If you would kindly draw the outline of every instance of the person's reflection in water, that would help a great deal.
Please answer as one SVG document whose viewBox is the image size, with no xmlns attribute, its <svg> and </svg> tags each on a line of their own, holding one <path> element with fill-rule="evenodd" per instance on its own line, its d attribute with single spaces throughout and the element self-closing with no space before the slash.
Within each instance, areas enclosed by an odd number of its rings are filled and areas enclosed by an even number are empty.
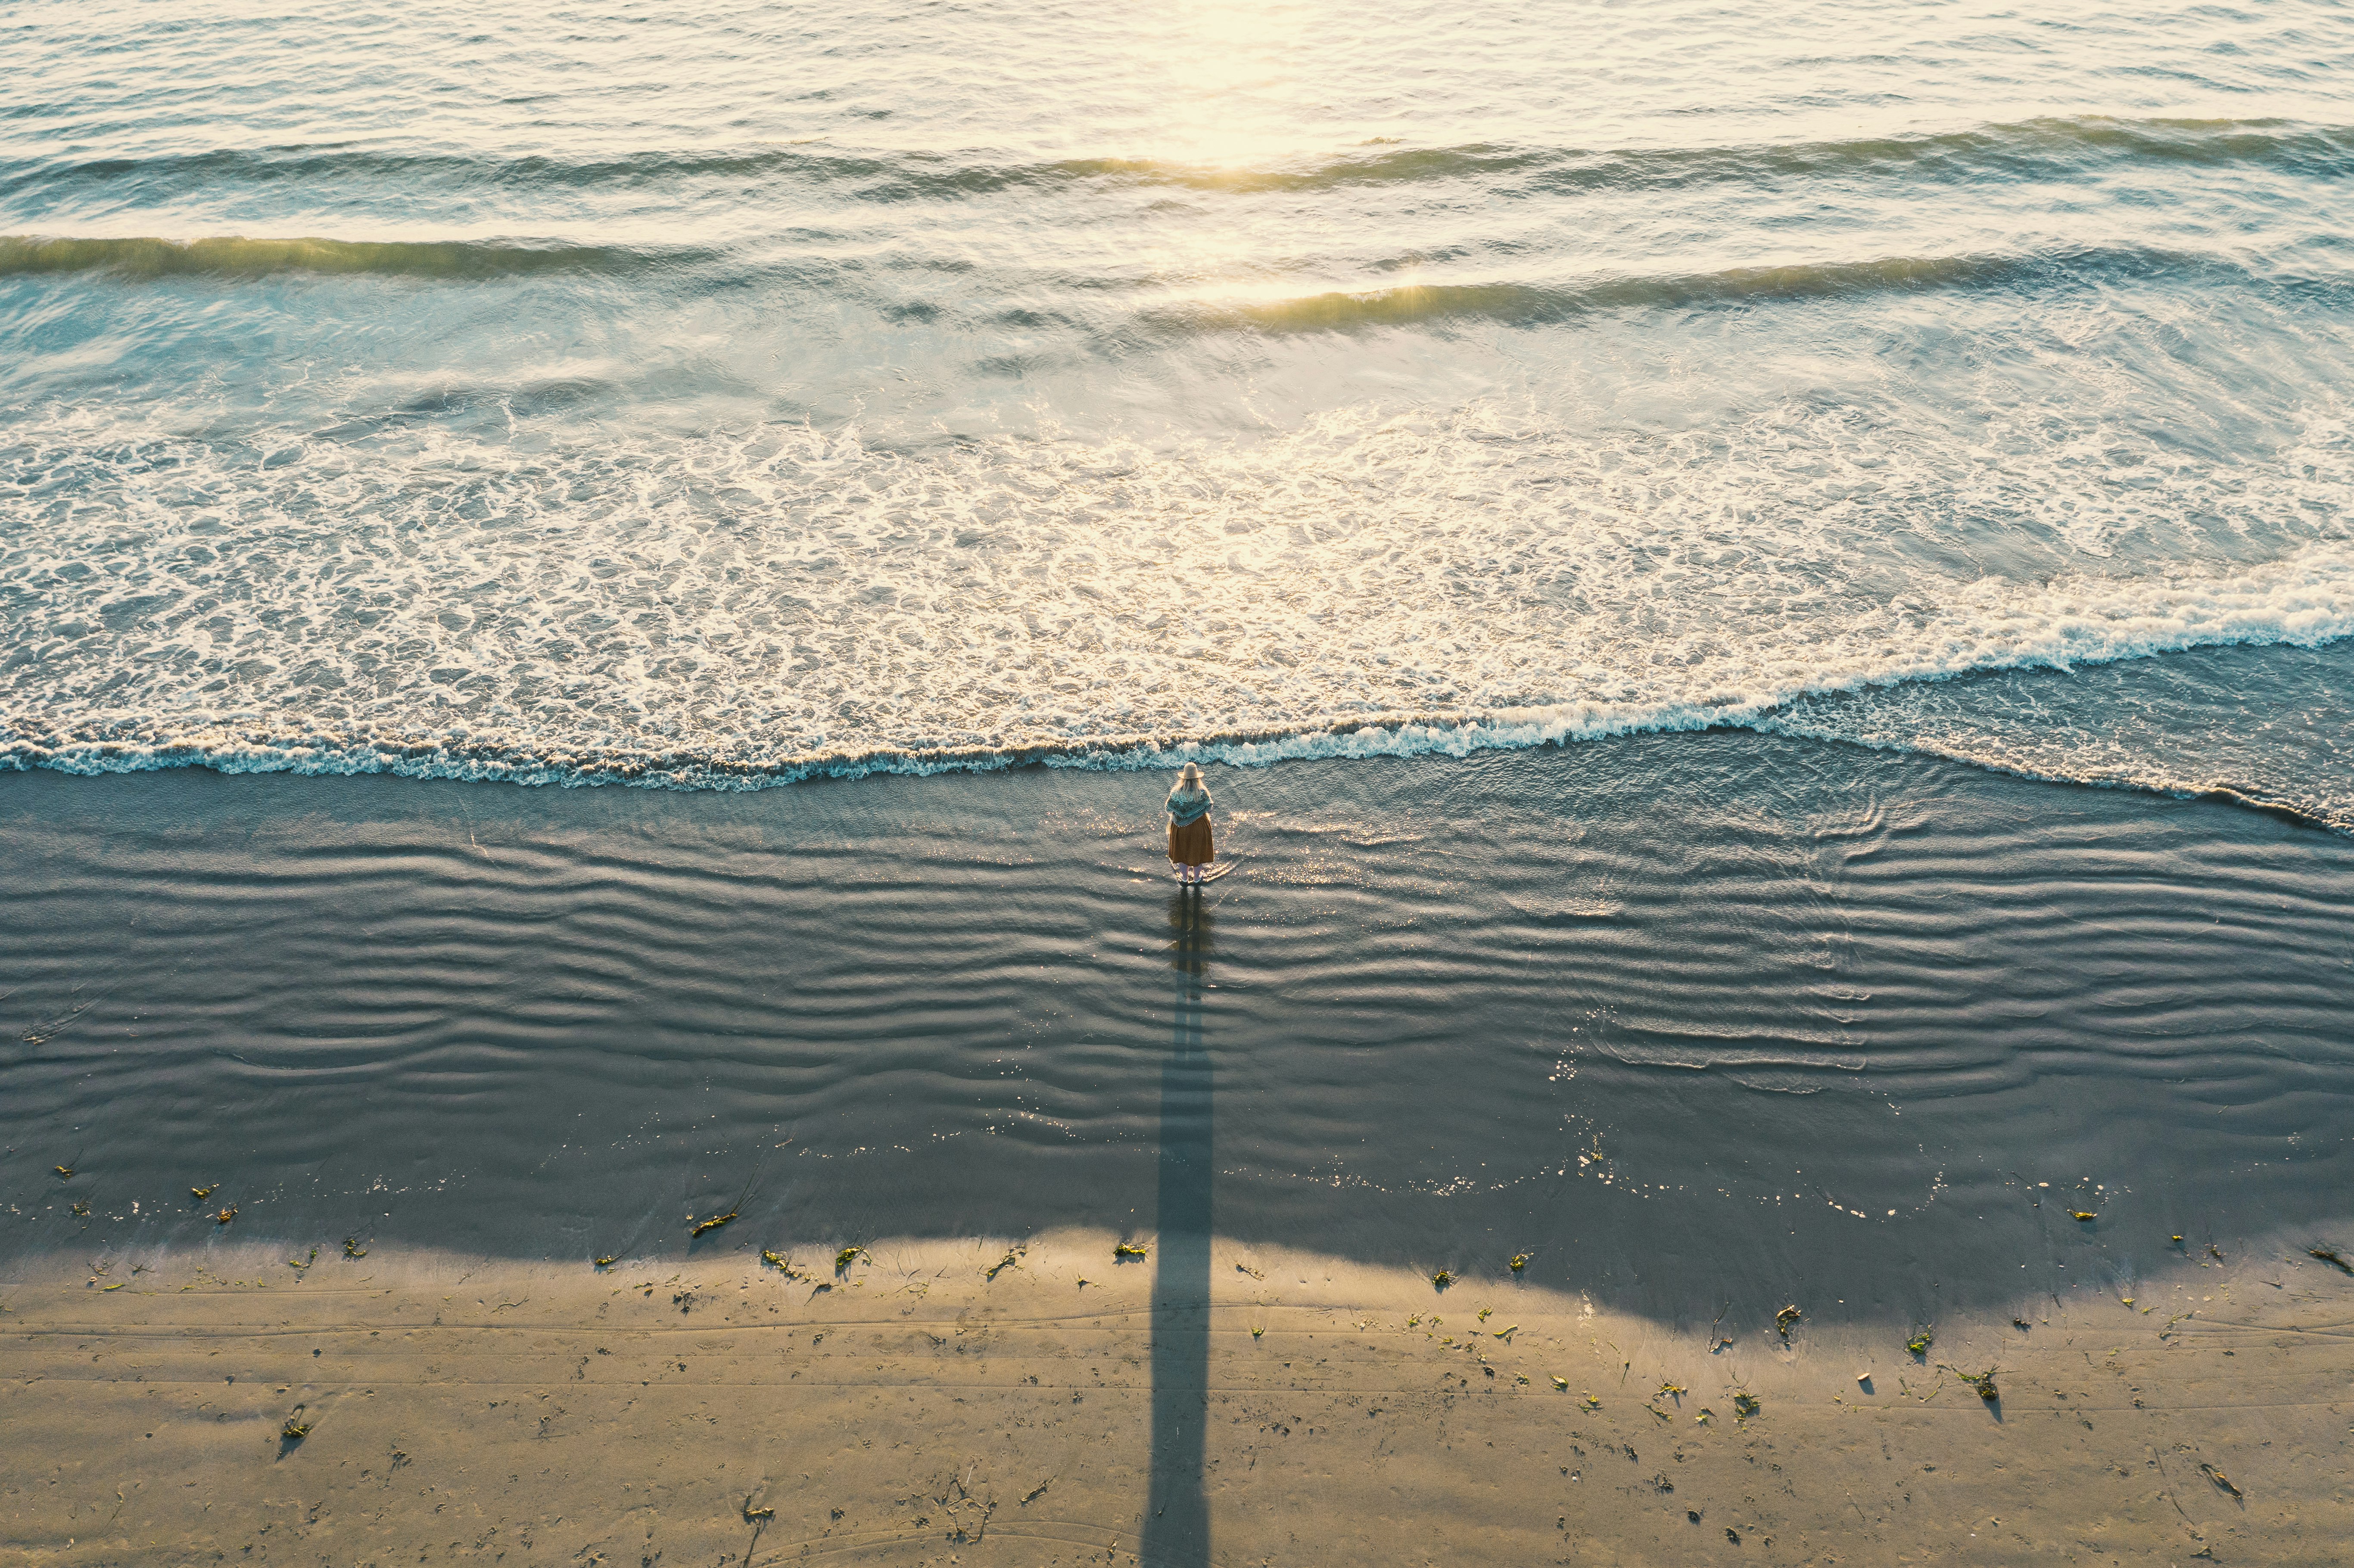
<svg viewBox="0 0 2354 1568">
<path fill-rule="evenodd" d="M 1142 1562 L 1146 1568 L 1192 1568 L 1210 1563 L 1209 1524 L 1204 1486 L 1211 1287 L 1213 1074 L 1203 1032 L 1203 995 L 1214 917 L 1196 890 L 1172 899 L 1169 915 L 1174 933 L 1175 999 L 1172 1037 L 1161 1076 L 1156 1262 L 1151 1304 L 1151 1448 L 1149 1509 L 1144 1523 Z"/>
</svg>

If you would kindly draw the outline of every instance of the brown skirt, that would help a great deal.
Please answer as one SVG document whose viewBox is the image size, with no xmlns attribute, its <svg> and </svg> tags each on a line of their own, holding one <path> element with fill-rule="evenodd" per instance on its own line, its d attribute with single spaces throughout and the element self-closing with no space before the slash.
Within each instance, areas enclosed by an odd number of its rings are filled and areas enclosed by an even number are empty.
<svg viewBox="0 0 2354 1568">
<path fill-rule="evenodd" d="M 1210 818 L 1206 814 L 1182 826 L 1172 824 L 1169 829 L 1168 858 L 1179 865 L 1196 866 L 1209 863 L 1215 860 Z"/>
</svg>

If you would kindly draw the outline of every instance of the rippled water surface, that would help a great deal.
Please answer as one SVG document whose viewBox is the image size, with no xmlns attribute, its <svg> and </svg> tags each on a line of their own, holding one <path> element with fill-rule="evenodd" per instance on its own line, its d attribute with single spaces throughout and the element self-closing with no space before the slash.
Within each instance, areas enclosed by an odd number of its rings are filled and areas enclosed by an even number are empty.
<svg viewBox="0 0 2354 1568">
<path fill-rule="evenodd" d="M 1006 761 L 1148 762 L 1191 740 L 1232 758 L 1463 748 L 1721 722 L 1797 728 L 2062 778 L 2226 791 L 2354 824 L 2354 760 L 2324 645 L 2354 629 L 2353 279 L 2354 19 L 2325 3 L 2027 12 L 1946 6 L 1201 5 L 1160 6 L 208 6 L 32 4 L 8 15 L 0 175 L 0 743 L 12 760 L 90 771 L 170 764 L 696 784 Z"/>
<path fill-rule="evenodd" d="M 1538 751 L 1214 772 L 1235 874 L 1189 908 L 1152 864 L 1157 777 L 1027 770 L 998 779 L 875 779 L 741 795 L 158 774 L 90 780 L 26 772 L 0 781 L 10 901 L 0 1255 L 64 1246 L 135 1257 L 224 1238 L 196 1186 L 239 1208 L 233 1236 L 330 1248 L 345 1234 L 532 1257 L 751 1255 L 782 1243 L 1159 1227 L 1155 1155 L 1175 1135 L 1211 1150 L 1220 1234 L 1487 1275 L 1528 1252 L 1538 1278 L 1701 1326 L 1732 1301 L 1755 1327 L 1796 1295 L 1823 1315 L 1910 1313 L 2132 1281 L 2168 1249 L 2285 1228 L 2342 1232 L 2354 1151 L 2354 1040 L 2343 1015 L 2354 959 L 2354 843 L 2238 806 L 2027 783 L 1937 758 L 1721 732 Z M 1204 1052 L 1197 1080 L 1169 1089 L 1172 1041 Z M 696 1241 L 688 1223 L 734 1203 L 745 1223 Z"/>
</svg>

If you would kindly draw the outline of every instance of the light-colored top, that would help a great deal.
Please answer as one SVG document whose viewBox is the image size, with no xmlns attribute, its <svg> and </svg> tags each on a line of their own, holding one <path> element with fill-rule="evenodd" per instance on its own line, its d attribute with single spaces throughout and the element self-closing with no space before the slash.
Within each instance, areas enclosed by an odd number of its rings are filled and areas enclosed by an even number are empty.
<svg viewBox="0 0 2354 1568">
<path fill-rule="evenodd" d="M 1205 788 L 1189 790 L 1181 786 L 1172 789 L 1167 800 L 1167 810 L 1172 826 L 1184 826 L 1204 816 L 1213 806 L 1213 796 Z"/>
</svg>

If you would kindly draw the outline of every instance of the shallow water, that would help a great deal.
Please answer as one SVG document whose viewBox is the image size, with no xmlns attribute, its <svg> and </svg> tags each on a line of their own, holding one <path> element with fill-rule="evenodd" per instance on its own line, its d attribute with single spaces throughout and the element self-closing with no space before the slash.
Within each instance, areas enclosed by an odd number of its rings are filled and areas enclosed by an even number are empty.
<svg viewBox="0 0 2354 1568">
<path fill-rule="evenodd" d="M 665 1256 L 891 1235 L 1024 1234 L 1063 1224 L 1153 1231 L 1170 1150 L 1210 1151 L 1200 1203 L 1221 1234 L 1479 1277 L 1527 1252 L 1534 1278 L 1674 1320 L 1756 1326 L 1793 1298 L 1821 1314 L 1926 1314 L 2078 1286 L 2124 1293 L 2170 1248 L 2345 1220 L 2354 1054 L 2343 1007 L 2354 960 L 2354 848 L 2341 836 L 2229 805 L 2033 783 L 1920 756 L 1722 731 L 1452 758 L 1213 769 L 1235 873 L 1214 885 L 1191 929 L 1150 839 L 1158 779 L 1032 769 L 995 778 L 874 779 L 740 795 L 158 773 L 93 780 L 35 772 L 0 779 L 0 824 L 13 847 L 0 1095 L 11 1110 L 0 1250 L 121 1255 L 265 1237 L 299 1250 L 356 1236 L 530 1257 Z M 692 1243 L 688 1222 L 741 1205 L 736 1224 Z"/>
<path fill-rule="evenodd" d="M 141 5 L 35 4 L 10 16 L 11 96 L 0 126 L 0 756 L 77 770 L 215 766 L 727 785 L 862 768 L 1146 760 L 1192 741 L 1228 758 L 1457 749 L 1710 723 L 1785 725 L 2057 777 L 2232 791 L 2354 824 L 2346 711 L 2306 652 L 2354 630 L 2347 178 L 2354 169 L 2354 24 L 2330 5 L 2101 8 L 2043 19 L 1988 6 L 1332 6 L 692 8 L 276 6 L 184 16 Z M 2048 683 L 1935 679 L 2027 666 L 2067 673 Z M 2270 655 L 2188 662 L 2177 651 L 2227 643 Z"/>
</svg>

